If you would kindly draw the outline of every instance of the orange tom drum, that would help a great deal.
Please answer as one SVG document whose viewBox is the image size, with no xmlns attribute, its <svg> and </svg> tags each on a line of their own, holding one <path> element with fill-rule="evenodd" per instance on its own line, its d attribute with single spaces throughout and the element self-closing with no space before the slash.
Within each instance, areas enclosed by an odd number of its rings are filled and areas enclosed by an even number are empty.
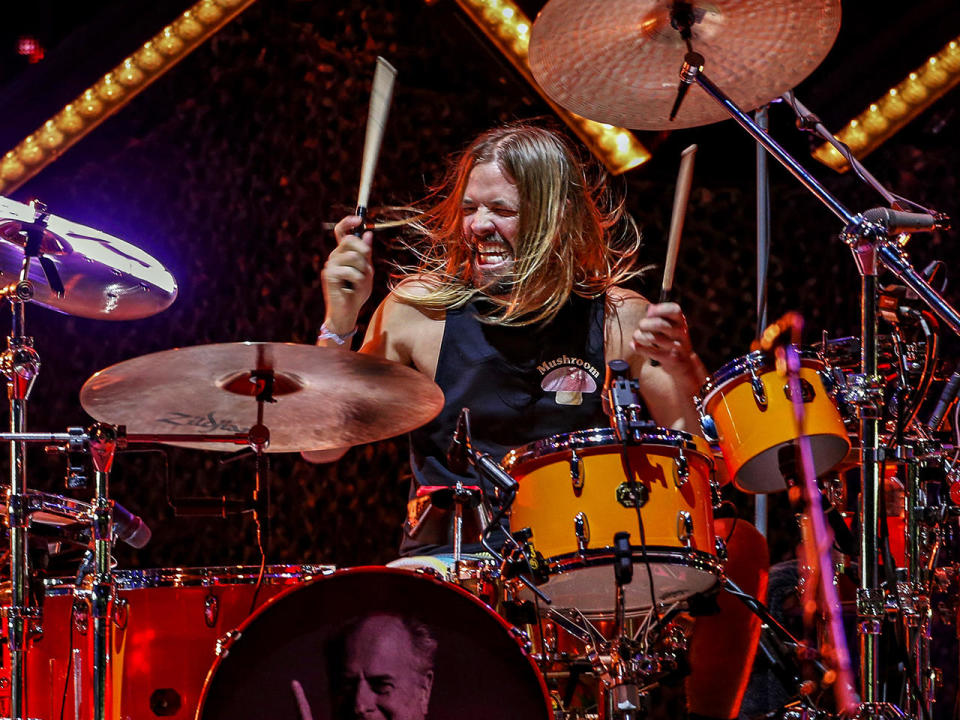
<svg viewBox="0 0 960 720">
<path fill-rule="evenodd" d="M 793 461 L 792 448 L 799 437 L 786 378 L 776 373 L 773 356 L 757 351 L 727 363 L 705 383 L 700 393 L 703 412 L 713 422 L 729 475 L 738 489 L 754 493 L 767 493 L 787 489 L 780 464 L 783 457 Z M 805 436 L 810 439 L 816 474 L 821 475 L 843 460 L 850 447 L 848 434 L 834 399 L 826 390 L 822 376 L 825 366 L 813 351 L 802 351 L 800 376 L 805 414 Z"/>
<path fill-rule="evenodd" d="M 511 529 L 531 528 L 534 549 L 546 560 L 550 575 L 543 589 L 556 607 L 575 607 L 589 617 L 610 617 L 615 609 L 614 534 L 628 531 L 634 566 L 633 581 L 625 588 L 627 612 L 634 614 L 651 607 L 653 602 L 672 602 L 712 588 L 721 572 L 713 526 L 713 461 L 709 446 L 703 439 L 686 433 L 651 426 L 635 429 L 627 453 L 630 468 L 646 500 L 642 506 L 643 542 L 636 511 L 624 494 L 627 476 L 613 429 L 601 428 L 554 436 L 511 451 L 501 464 L 517 479 L 519 488 L 511 510 Z M 652 588 L 644 564 L 648 562 L 653 580 Z"/>
</svg>

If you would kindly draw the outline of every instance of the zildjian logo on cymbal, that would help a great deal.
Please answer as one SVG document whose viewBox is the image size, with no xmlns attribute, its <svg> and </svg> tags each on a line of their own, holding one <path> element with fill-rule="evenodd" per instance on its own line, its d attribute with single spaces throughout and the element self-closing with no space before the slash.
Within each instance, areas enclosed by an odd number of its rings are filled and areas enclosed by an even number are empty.
<svg viewBox="0 0 960 720">
<path fill-rule="evenodd" d="M 167 417 L 159 418 L 158 421 L 176 426 L 186 426 L 195 427 L 207 431 L 222 431 L 240 433 L 245 432 L 249 429 L 244 429 L 239 427 L 229 420 L 217 420 L 212 412 L 208 412 L 206 416 L 198 416 L 180 412 L 170 412 Z"/>
</svg>

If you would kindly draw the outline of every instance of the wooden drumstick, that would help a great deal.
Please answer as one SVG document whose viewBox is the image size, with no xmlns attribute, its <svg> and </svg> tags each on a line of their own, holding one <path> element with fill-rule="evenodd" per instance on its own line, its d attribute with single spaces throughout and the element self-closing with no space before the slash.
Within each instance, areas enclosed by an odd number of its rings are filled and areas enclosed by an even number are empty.
<svg viewBox="0 0 960 720">
<path fill-rule="evenodd" d="M 357 234 L 362 235 L 367 214 L 369 197 L 392 97 L 397 72 L 395 68 L 382 57 L 377 57 L 367 121 L 356 213 L 361 219 L 361 223 L 356 230 Z M 343 284 L 343 290 L 352 290 L 352 283 L 346 280 Z"/>
<path fill-rule="evenodd" d="M 378 57 L 374 76 L 367 122 L 356 214 L 364 219 L 367 212 L 367 205 L 392 97 L 397 72 L 395 68 L 382 57 Z"/>
<path fill-rule="evenodd" d="M 693 165 L 698 145 L 694 144 L 687 147 L 681 154 L 681 161 L 675 193 L 668 240 L 668 246 L 661 288 L 660 303 L 668 301 L 672 290 L 676 263 L 692 179 Z"/>
<path fill-rule="evenodd" d="M 687 147 L 681 154 L 681 161 L 675 193 L 668 239 L 668 245 L 659 299 L 659 304 L 669 301 L 672 290 L 680 239 L 684 221 L 692 179 L 693 166 L 697 145 L 693 144 Z M 651 365 L 660 366 L 658 361 L 651 358 Z"/>
</svg>

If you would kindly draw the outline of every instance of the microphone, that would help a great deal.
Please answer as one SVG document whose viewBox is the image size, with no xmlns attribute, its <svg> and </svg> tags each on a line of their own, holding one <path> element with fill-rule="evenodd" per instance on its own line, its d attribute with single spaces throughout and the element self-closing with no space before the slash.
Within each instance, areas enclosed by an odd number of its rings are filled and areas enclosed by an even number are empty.
<svg viewBox="0 0 960 720">
<path fill-rule="evenodd" d="M 142 518 L 134 514 L 115 501 L 113 507 L 113 524 L 115 537 L 136 549 L 141 549 L 148 543 L 152 535 L 152 531 Z"/>
<path fill-rule="evenodd" d="M 703 70 L 704 60 L 703 55 L 691 51 L 686 53 L 680 73 L 680 82 L 678 86 L 677 95 L 669 116 L 669 120 L 673 121 L 677 114 L 690 85 L 695 78 L 697 73 Z"/>
<path fill-rule="evenodd" d="M 475 466 L 481 475 L 485 477 L 502 491 L 509 493 L 516 491 L 517 487 L 517 481 L 505 471 L 501 465 L 488 454 L 477 452 L 475 455 Z"/>
<path fill-rule="evenodd" d="M 944 416 L 947 410 L 957 396 L 960 389 L 960 363 L 958 365 L 944 386 L 939 397 L 932 413 L 926 424 L 927 429 L 934 431 L 938 430 L 942 422 Z"/>
<path fill-rule="evenodd" d="M 938 229 L 946 230 L 950 228 L 950 220 L 948 216 L 942 213 L 916 213 L 906 212 L 885 208 L 874 208 L 863 212 L 862 217 L 868 222 L 880 225 L 888 235 L 898 235 L 903 233 L 928 232 Z"/>
<path fill-rule="evenodd" d="M 460 412 L 452 439 L 446 453 L 447 466 L 450 471 L 462 475 L 466 474 L 469 463 L 470 448 L 469 429 L 469 409 L 465 407 Z"/>
</svg>

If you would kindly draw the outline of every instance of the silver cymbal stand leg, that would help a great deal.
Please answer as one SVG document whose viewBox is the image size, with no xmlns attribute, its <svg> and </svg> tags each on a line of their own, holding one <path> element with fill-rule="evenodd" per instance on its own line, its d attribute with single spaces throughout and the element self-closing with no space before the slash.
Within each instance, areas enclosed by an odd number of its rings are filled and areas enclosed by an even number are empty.
<svg viewBox="0 0 960 720">
<path fill-rule="evenodd" d="M 28 510 L 26 442 L 12 440 L 10 444 L 10 486 L 8 500 L 8 521 L 10 545 L 11 595 L 10 606 L 5 608 L 7 619 L 7 634 L 10 651 L 10 674 L 11 686 L 10 717 L 17 720 L 27 717 L 26 699 L 27 680 L 25 663 L 27 624 L 37 611 L 29 606 Z M 27 401 L 40 368 L 40 358 L 33 346 L 33 339 L 25 336 L 25 303 L 33 296 L 32 288 L 27 278 L 31 258 L 25 257 L 20 282 L 2 290 L 2 294 L 10 302 L 12 322 L 6 350 L 0 356 L 0 368 L 6 377 L 9 402 L 10 430 L 15 433 L 25 431 L 27 422 Z"/>
<path fill-rule="evenodd" d="M 107 704 L 107 681 L 110 662 L 108 636 L 114 592 L 114 581 L 111 568 L 113 529 L 112 515 L 113 510 L 109 495 L 109 478 L 117 443 L 117 431 L 115 427 L 97 423 L 90 430 L 90 451 L 95 473 L 95 491 L 93 515 L 95 573 L 91 601 L 91 615 L 93 622 L 93 720 L 105 720 Z"/>
</svg>

